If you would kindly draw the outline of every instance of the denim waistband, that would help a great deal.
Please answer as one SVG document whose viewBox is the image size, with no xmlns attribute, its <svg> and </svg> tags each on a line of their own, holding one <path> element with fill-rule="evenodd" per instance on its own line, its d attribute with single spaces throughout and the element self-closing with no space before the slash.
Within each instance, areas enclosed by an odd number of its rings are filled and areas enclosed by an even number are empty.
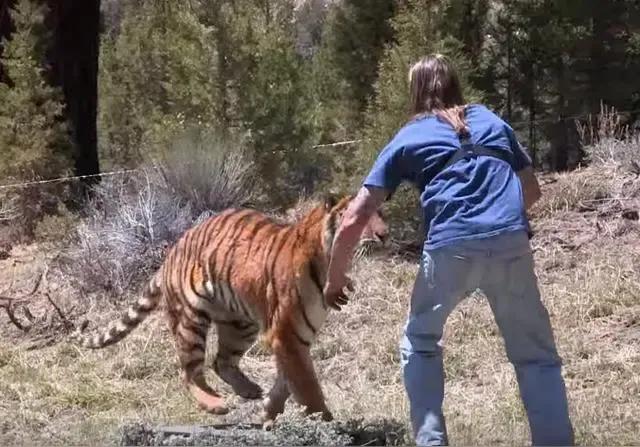
<svg viewBox="0 0 640 447">
<path fill-rule="evenodd" d="M 514 231 L 504 233 L 494 236 L 480 239 L 464 240 L 452 243 L 446 246 L 434 249 L 424 249 L 425 253 L 446 252 L 452 252 L 463 256 L 477 258 L 504 258 L 515 257 L 525 255 L 531 252 L 531 248 L 528 235 L 526 231 Z"/>
</svg>

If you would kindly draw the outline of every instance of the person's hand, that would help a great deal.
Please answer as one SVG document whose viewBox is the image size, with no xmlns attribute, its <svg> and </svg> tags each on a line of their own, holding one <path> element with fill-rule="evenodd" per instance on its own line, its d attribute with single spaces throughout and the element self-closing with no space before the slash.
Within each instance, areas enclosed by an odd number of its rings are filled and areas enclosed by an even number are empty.
<svg viewBox="0 0 640 447">
<path fill-rule="evenodd" d="M 328 280 L 323 291 L 325 301 L 328 306 L 340 312 L 342 306 L 346 305 L 349 299 L 344 290 L 345 287 L 350 293 L 354 291 L 353 283 L 351 279 L 346 276 L 341 280 L 333 282 Z"/>
</svg>

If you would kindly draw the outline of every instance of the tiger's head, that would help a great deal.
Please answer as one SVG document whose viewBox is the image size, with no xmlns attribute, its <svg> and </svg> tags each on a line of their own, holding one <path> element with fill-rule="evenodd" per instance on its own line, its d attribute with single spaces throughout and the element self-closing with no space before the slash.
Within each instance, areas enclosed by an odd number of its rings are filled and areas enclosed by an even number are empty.
<svg viewBox="0 0 640 447">
<path fill-rule="evenodd" d="M 323 246 L 325 254 L 330 255 L 331 248 L 338 228 L 339 228 L 343 215 L 354 196 L 350 195 L 338 199 L 335 195 L 327 195 L 324 199 L 324 209 L 326 213 L 323 222 Z M 361 235 L 359 243 L 359 250 L 364 247 L 380 246 L 384 244 L 388 238 L 389 234 L 389 229 L 381 213 L 378 209 L 371 217 L 367 223 Z"/>
</svg>

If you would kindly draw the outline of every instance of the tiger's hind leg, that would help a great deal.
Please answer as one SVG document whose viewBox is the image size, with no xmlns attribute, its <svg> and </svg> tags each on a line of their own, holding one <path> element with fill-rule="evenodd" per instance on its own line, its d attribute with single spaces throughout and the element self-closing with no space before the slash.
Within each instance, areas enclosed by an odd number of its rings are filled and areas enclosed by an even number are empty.
<svg viewBox="0 0 640 447">
<path fill-rule="evenodd" d="M 199 318 L 197 322 L 184 315 L 176 326 L 175 335 L 179 358 L 181 363 L 184 382 L 191 393 L 202 409 L 215 414 L 226 414 L 228 410 L 222 397 L 207 384 L 204 375 L 204 369 L 206 345 L 206 338 L 210 323 L 210 319 Z"/>
<path fill-rule="evenodd" d="M 259 331 L 258 325 L 252 322 L 234 321 L 229 322 L 216 322 L 218 334 L 218 351 L 214 363 L 214 370 L 219 377 L 231 386 L 235 393 L 244 398 L 249 399 L 256 399 L 262 396 L 262 388 L 247 377 L 239 368 L 239 363 L 242 357 L 257 339 Z"/>
</svg>

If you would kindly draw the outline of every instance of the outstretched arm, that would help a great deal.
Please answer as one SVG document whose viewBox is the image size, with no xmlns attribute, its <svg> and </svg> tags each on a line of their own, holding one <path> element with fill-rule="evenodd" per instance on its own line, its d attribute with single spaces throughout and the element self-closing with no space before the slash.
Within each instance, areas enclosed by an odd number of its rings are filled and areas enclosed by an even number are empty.
<svg viewBox="0 0 640 447">
<path fill-rule="evenodd" d="M 514 156 L 514 163 L 513 167 L 521 183 L 526 210 L 529 210 L 534 203 L 541 197 L 541 192 L 532 164 L 532 160 L 526 149 L 521 145 L 511 127 L 507 126 L 507 133 L 511 142 L 511 146 Z"/>
<path fill-rule="evenodd" d="M 541 191 L 536 177 L 532 167 L 529 166 L 517 172 L 517 174 L 520 180 L 522 186 L 525 206 L 528 211 L 534 203 L 541 197 Z"/>
<path fill-rule="evenodd" d="M 362 187 L 355 198 L 346 209 L 340 226 L 337 231 L 334 239 L 324 292 L 327 304 L 335 309 L 340 310 L 340 305 L 346 304 L 347 299 L 343 288 L 352 288 L 347 273 L 350 267 L 354 251 L 359 241 L 361 235 L 368 221 L 388 196 L 388 191 L 382 188 L 370 187 Z"/>
</svg>

